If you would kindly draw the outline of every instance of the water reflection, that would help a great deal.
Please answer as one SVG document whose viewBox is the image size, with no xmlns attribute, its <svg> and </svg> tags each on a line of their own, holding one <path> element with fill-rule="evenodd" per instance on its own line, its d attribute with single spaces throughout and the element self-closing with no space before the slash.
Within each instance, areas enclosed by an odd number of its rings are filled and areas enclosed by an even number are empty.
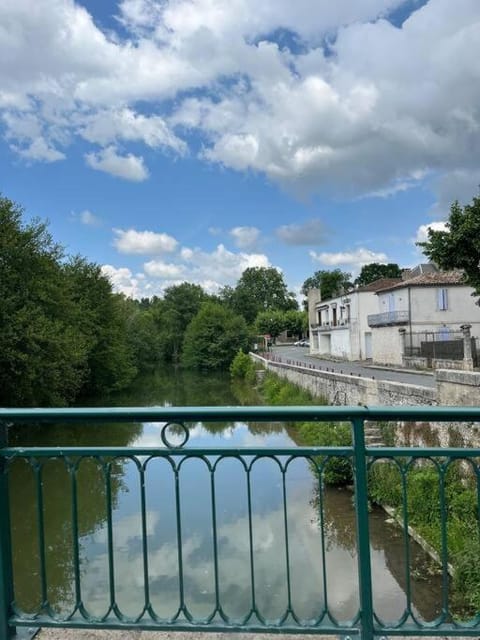
<svg viewBox="0 0 480 640">
<path fill-rule="evenodd" d="M 147 591 L 154 612 L 168 621 L 187 612 L 199 620 L 212 615 L 218 602 L 225 616 L 242 623 L 254 608 L 266 619 L 279 619 L 290 607 L 302 621 L 317 620 L 327 611 L 340 622 L 354 618 L 358 610 L 356 539 L 352 494 L 348 491 L 322 488 L 307 459 L 299 458 L 290 462 L 284 476 L 278 462 L 265 456 L 252 463 L 249 483 L 245 469 L 252 459 L 219 458 L 214 469 L 200 457 L 181 460 L 181 456 L 136 461 L 145 465 L 145 522 L 147 561 L 145 565 L 141 510 L 141 485 L 137 463 L 128 457 L 111 460 L 90 458 L 69 462 L 78 466 L 76 477 L 63 460 L 45 461 L 42 470 L 19 460 L 10 467 L 16 599 L 22 609 L 30 613 L 39 610 L 46 595 L 55 611 L 65 615 L 75 607 L 74 532 L 72 525 L 72 475 L 76 478 L 81 597 L 88 612 L 100 617 L 108 611 L 111 587 L 109 578 L 106 474 L 111 480 L 113 568 L 115 600 L 123 614 L 134 617 L 142 613 Z M 383 619 L 396 620 L 404 612 L 406 588 L 402 534 L 378 511 L 373 511 L 370 518 L 372 567 L 376 611 Z M 121 445 L 162 447 L 158 424 L 148 424 L 53 427 L 20 429 L 11 434 L 13 443 L 20 444 Z M 260 446 L 271 447 L 294 446 L 293 440 L 280 424 L 190 424 L 191 438 L 187 448 Z M 440 589 L 434 580 L 412 585 L 414 610 L 429 621 L 438 613 L 435 595 Z M 180 397 L 189 401 L 184 388 L 172 382 L 157 388 L 156 403 L 177 403 Z M 44 503 L 45 544 L 39 548 L 36 479 L 41 472 Z M 202 403 L 214 403 L 210 392 L 219 400 L 232 405 L 232 392 L 217 380 L 202 395 Z M 153 404 L 154 382 L 140 398 L 125 398 L 125 404 Z M 426 561 L 422 551 L 411 545 L 412 567 Z M 39 569 L 42 553 L 47 569 L 43 595 Z M 200 397 L 201 383 L 191 381 L 195 399 Z"/>
</svg>

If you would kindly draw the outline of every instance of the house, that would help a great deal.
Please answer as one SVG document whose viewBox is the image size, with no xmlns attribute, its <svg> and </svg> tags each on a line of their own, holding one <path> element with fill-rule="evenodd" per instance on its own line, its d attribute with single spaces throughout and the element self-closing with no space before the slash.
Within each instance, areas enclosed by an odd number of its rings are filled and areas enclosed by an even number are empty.
<svg viewBox="0 0 480 640">
<path fill-rule="evenodd" d="M 476 304 L 476 298 L 472 297 L 473 289 L 465 285 L 462 271 L 441 272 L 433 265 L 422 265 L 406 273 L 401 281 L 377 290 L 375 296 L 377 303 L 376 312 L 368 315 L 367 321 L 372 337 L 372 358 L 375 363 L 401 365 L 420 358 L 418 364 L 431 366 L 433 359 L 462 359 L 463 353 L 461 325 L 471 325 L 471 335 L 475 338 L 480 337 L 480 309 Z M 475 351 L 475 340 L 472 347 Z"/>
<path fill-rule="evenodd" d="M 382 278 L 368 285 L 352 289 L 336 297 L 325 300 L 320 300 L 320 293 L 318 289 L 312 289 L 308 295 L 310 334 L 310 350 L 312 354 L 349 360 L 358 360 L 372 358 L 372 331 L 368 324 L 367 319 L 369 315 L 374 313 L 378 309 L 377 291 L 401 282 L 401 278 Z"/>
</svg>

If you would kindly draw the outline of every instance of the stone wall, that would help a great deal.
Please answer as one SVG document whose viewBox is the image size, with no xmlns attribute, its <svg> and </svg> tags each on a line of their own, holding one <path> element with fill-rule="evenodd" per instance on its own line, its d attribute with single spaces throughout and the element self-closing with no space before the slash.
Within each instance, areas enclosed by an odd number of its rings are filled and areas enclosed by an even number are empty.
<svg viewBox="0 0 480 640">
<path fill-rule="evenodd" d="M 457 370 L 437 370 L 435 374 L 438 394 L 438 404 L 449 406 L 480 406 L 480 372 L 465 371 Z"/>
<path fill-rule="evenodd" d="M 326 398 L 330 404 L 351 405 L 391 405 L 396 406 L 419 405 L 430 406 L 436 404 L 436 393 L 435 389 L 414 385 L 362 377 L 346 374 L 316 370 L 300 365 L 293 365 L 271 361 L 255 354 L 251 354 L 256 361 L 262 362 L 266 369 L 270 370 L 279 376 L 309 391 L 314 395 Z"/>
</svg>

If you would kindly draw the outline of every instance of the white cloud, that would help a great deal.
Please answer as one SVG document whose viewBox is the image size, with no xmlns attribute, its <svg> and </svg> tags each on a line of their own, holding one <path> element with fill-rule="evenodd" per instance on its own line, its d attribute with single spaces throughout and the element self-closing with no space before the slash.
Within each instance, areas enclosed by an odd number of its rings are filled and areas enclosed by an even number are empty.
<svg viewBox="0 0 480 640">
<path fill-rule="evenodd" d="M 383 264 L 389 262 L 386 254 L 382 252 L 374 252 L 368 249 L 360 248 L 351 252 L 326 252 L 318 253 L 314 251 L 310 251 L 310 255 L 312 259 L 322 264 L 333 267 L 336 267 L 340 265 L 351 265 L 357 268 L 373 262 Z"/>
<path fill-rule="evenodd" d="M 174 252 L 179 242 L 174 238 L 166 233 L 158 233 L 151 231 L 138 231 L 134 229 L 123 230 L 121 229 L 113 229 L 115 237 L 113 244 L 120 253 L 128 254 L 155 255 Z"/>
<path fill-rule="evenodd" d="M 176 280 L 181 279 L 185 271 L 183 265 L 181 265 L 152 260 L 144 264 L 144 270 L 147 275 L 156 278 L 160 278 L 168 280 Z"/>
<path fill-rule="evenodd" d="M 322 221 L 318 219 L 313 219 L 300 224 L 293 224 L 280 226 L 276 231 L 276 236 L 285 243 L 291 245 L 314 245 L 323 243 L 326 235 L 325 227 Z"/>
<path fill-rule="evenodd" d="M 436 221 L 419 226 L 417 230 L 415 238 L 413 239 L 413 243 L 424 242 L 428 240 L 428 229 L 432 229 L 434 231 L 448 231 L 448 229 L 445 222 L 441 221 Z"/>
<path fill-rule="evenodd" d="M 65 154 L 59 151 L 48 143 L 43 137 L 37 137 L 29 142 L 26 146 L 15 144 L 10 145 L 12 149 L 21 156 L 29 160 L 49 162 L 53 162 L 65 159 Z"/>
<path fill-rule="evenodd" d="M 182 248 L 180 253 L 181 257 L 189 271 L 188 280 L 199 283 L 203 281 L 208 281 L 216 284 L 217 289 L 221 286 L 227 284 L 234 284 L 239 278 L 245 269 L 251 267 L 266 267 L 271 266 L 268 258 L 265 254 L 248 253 L 242 252 L 238 253 L 232 252 L 226 249 L 223 244 L 219 244 L 215 250 L 209 253 L 198 249 Z"/>
<path fill-rule="evenodd" d="M 176 261 L 167 263 L 161 260 L 150 260 L 144 264 L 144 273 L 133 274 L 129 268 L 104 265 L 101 270 L 111 279 L 114 290 L 135 298 L 150 297 L 154 295 L 163 296 L 166 288 L 186 282 L 199 284 L 207 293 L 216 294 L 222 286 L 235 284 L 247 267 L 267 267 L 271 266 L 268 256 L 261 254 L 229 251 L 220 243 L 213 252 L 205 252 L 197 248 L 183 247 L 176 257 Z M 157 240 L 148 235 L 152 232 L 133 232 L 120 232 L 128 235 L 123 236 L 119 239 L 126 245 L 124 253 L 152 253 L 155 249 Z M 164 234 L 151 234 L 156 237 Z"/>
<path fill-rule="evenodd" d="M 260 231 L 257 227 L 243 226 L 238 226 L 231 229 L 228 233 L 233 237 L 235 245 L 239 248 L 247 250 L 252 249 L 257 245 L 260 235 Z"/>
<path fill-rule="evenodd" d="M 90 142 L 105 145 L 119 141 L 140 141 L 152 148 L 161 147 L 171 148 L 179 153 L 184 153 L 187 145 L 173 133 L 162 117 L 156 116 L 147 116 L 135 113 L 132 109 L 123 108 L 121 109 L 108 109 L 97 112 L 85 118 L 81 133 L 84 138 Z"/>
<path fill-rule="evenodd" d="M 102 220 L 97 216 L 88 210 L 84 210 L 79 213 L 72 212 L 72 219 L 78 220 L 83 224 L 87 226 L 98 227 L 102 225 Z"/>
<path fill-rule="evenodd" d="M 132 181 L 139 182 L 146 180 L 149 176 L 148 169 L 145 167 L 143 157 L 138 157 L 130 153 L 125 156 L 120 155 L 112 145 L 96 153 L 93 152 L 85 154 L 87 165 L 96 170 L 102 171 L 121 178 Z"/>
<path fill-rule="evenodd" d="M 123 267 L 117 268 L 111 265 L 107 264 L 101 267 L 102 274 L 106 276 L 110 281 L 115 292 L 123 294 L 128 297 L 139 299 L 147 295 L 143 289 L 143 279 L 137 276 L 134 276 L 130 269 Z"/>
<path fill-rule="evenodd" d="M 448 191 L 449 176 L 470 177 L 464 184 L 475 193 L 478 180 L 478 157 L 474 150 L 480 147 L 480 86 L 477 61 L 480 57 L 480 5 L 478 0 L 429 0 L 397 28 L 383 17 L 406 0 L 358 0 L 354 2 L 325 0 L 179 0 L 159 3 L 152 0 L 123 0 L 119 7 L 122 32 L 102 30 L 85 8 L 70 0 L 3 0 L 0 4 L 0 114 L 4 122 L 6 138 L 13 149 L 30 160 L 59 161 L 78 136 L 107 147 L 86 156 L 90 166 L 136 182 L 149 176 L 141 156 L 127 148 L 120 154 L 114 145 L 134 143 L 182 154 L 187 152 L 185 139 L 193 127 L 201 137 L 201 157 L 240 171 L 258 171 L 286 187 L 300 191 L 333 191 L 344 196 L 368 193 L 384 197 L 424 181 L 427 173 L 443 176 L 441 189 Z M 281 46 L 268 35 L 286 29 L 291 35 Z M 27 136 L 22 126 L 30 127 L 34 118 L 38 131 Z M 300 52 L 284 43 L 296 39 Z M 446 214 L 442 200 L 437 219 Z"/>
</svg>

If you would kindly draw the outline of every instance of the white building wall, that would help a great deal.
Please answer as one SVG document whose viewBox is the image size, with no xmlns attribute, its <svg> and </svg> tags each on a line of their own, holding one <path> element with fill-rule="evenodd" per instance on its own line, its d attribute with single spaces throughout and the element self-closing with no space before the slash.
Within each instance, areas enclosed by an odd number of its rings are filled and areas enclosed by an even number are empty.
<svg viewBox="0 0 480 640">
<path fill-rule="evenodd" d="M 377 327 L 372 329 L 372 359 L 374 363 L 392 365 L 403 365 L 403 340 L 398 326 L 388 326 L 386 327 Z"/>
<path fill-rule="evenodd" d="M 378 296 L 372 292 L 359 292 L 358 294 L 357 312 L 358 322 L 357 331 L 359 346 L 356 359 L 362 360 L 367 358 L 366 349 L 366 341 L 365 334 L 371 333 L 372 329 L 368 326 L 368 315 L 378 313 Z"/>
<path fill-rule="evenodd" d="M 464 286 L 449 286 L 444 287 L 419 287 L 411 288 L 411 301 L 412 331 L 432 330 L 437 331 L 444 325 L 457 332 L 462 324 L 472 324 L 472 336 L 480 337 L 480 309 L 475 303 L 478 298 L 470 295 L 474 289 Z M 443 310 L 439 309 L 438 298 L 438 291 L 443 288 L 447 290 L 447 309 Z"/>
<path fill-rule="evenodd" d="M 377 296 L 372 292 L 352 291 L 345 295 L 323 301 L 316 305 L 316 318 L 321 318 L 322 323 L 329 321 L 332 325 L 329 330 L 324 329 L 320 331 L 314 329 L 312 332 L 311 353 L 323 354 L 349 360 L 358 360 L 366 358 L 365 334 L 372 331 L 368 326 L 367 315 L 378 312 L 378 303 Z M 333 326 L 333 308 L 336 308 L 337 326 Z M 347 306 L 350 306 L 350 322 L 347 324 Z M 328 309 L 319 309 L 328 305 Z M 313 337 L 318 335 L 318 341 Z M 342 320 L 346 323 L 341 325 Z"/>
<path fill-rule="evenodd" d="M 350 340 L 350 332 L 348 328 L 337 328 L 332 330 L 331 335 L 331 354 L 332 356 L 344 359 L 351 359 Z"/>
</svg>

